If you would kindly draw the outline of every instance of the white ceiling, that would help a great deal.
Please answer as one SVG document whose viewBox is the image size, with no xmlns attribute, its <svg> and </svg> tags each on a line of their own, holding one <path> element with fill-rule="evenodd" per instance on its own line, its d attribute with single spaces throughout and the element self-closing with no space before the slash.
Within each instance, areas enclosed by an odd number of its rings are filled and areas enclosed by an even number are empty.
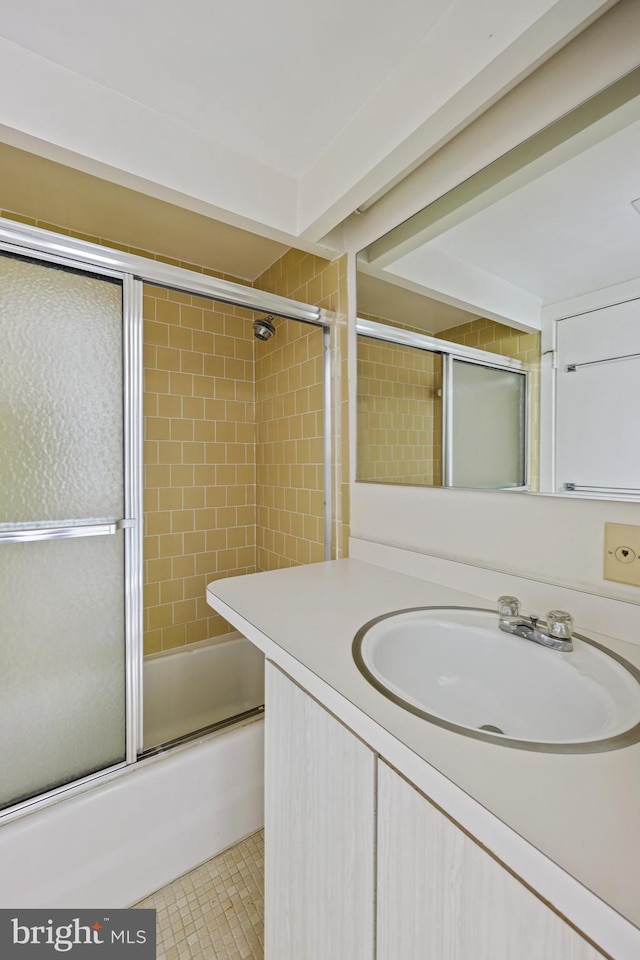
<svg viewBox="0 0 640 960">
<path fill-rule="evenodd" d="M 478 267 L 536 295 L 545 303 L 568 299 L 640 276 L 640 217 L 630 203 L 640 196 L 640 121 L 561 165 L 432 241 L 434 247 Z"/>
<path fill-rule="evenodd" d="M 477 318 L 478 314 L 456 308 L 365 272 L 366 268 L 359 264 L 357 283 L 357 293 L 358 315 L 367 314 L 383 320 L 393 321 L 405 326 L 413 327 L 427 334 L 435 334 L 471 321 Z"/>
<path fill-rule="evenodd" d="M 640 277 L 640 216 L 631 202 L 640 196 L 640 118 L 609 135 L 436 236 L 387 267 L 389 272 L 434 293 L 442 279 L 447 279 L 442 288 L 450 296 L 457 290 L 457 302 L 479 303 L 478 296 L 484 296 L 483 307 L 492 302 L 513 311 L 510 317 L 505 308 L 501 318 L 526 320 L 527 314 L 539 320 L 542 305 L 563 301 Z M 637 117 L 640 104 L 632 104 Z"/>
<path fill-rule="evenodd" d="M 611 4 L 611 0 L 531 0 L 517 5 L 510 0 L 337 0 L 242 0 L 110 0 L 109 5 L 90 0 L 0 0 L 0 84 L 12 93 L 0 101 L 0 140 L 205 214 L 283 240 L 299 239 L 312 245 L 358 206 L 433 150 Z"/>
<path fill-rule="evenodd" d="M 401 9 L 385 0 L 326 0 L 312 4 L 297 0 L 280 0 L 276 3 L 216 2 L 209 0 L 113 0 L 103 5 L 80 0 L 58 0 L 54 3 L 25 0 L 4 3 L 1 30 L 6 39 L 173 119 L 213 141 L 220 141 L 244 156 L 254 157 L 275 170 L 296 177 L 303 175 L 375 89 L 420 42 L 452 0 L 402 0 Z M 325 50 L 330 59 L 323 64 Z"/>
</svg>

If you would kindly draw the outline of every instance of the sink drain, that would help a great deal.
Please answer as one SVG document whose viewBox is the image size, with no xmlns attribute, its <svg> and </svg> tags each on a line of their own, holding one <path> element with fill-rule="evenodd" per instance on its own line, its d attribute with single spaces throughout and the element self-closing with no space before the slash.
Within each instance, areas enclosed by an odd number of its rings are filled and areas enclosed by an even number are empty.
<svg viewBox="0 0 640 960">
<path fill-rule="evenodd" d="M 494 725 L 490 724 L 481 725 L 478 729 L 483 730 L 489 732 L 496 733 L 504 735 L 504 731 L 498 727 Z"/>
</svg>

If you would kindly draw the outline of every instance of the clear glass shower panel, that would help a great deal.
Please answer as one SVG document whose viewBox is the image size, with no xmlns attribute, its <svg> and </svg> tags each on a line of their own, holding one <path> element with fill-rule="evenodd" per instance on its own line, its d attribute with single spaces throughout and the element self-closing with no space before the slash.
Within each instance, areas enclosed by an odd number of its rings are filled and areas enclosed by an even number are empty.
<svg viewBox="0 0 640 960">
<path fill-rule="evenodd" d="M 125 713 L 124 568 L 123 532 L 115 535 L 24 543 L 0 544 L 0 581 L 2 588 L 0 611 L 0 808 L 28 798 L 125 760 Z"/>
<path fill-rule="evenodd" d="M 524 486 L 526 478 L 526 431 L 525 424 L 526 402 L 526 377 L 523 373 L 453 359 L 451 368 L 450 403 L 448 413 L 449 475 L 448 486 L 494 489 Z"/>
<path fill-rule="evenodd" d="M 0 529 L 12 524 L 48 523 L 87 518 L 117 518 L 123 516 L 122 301 L 122 287 L 120 283 L 3 254 L 0 258 L 0 312 L 2 335 L 0 366 Z"/>
</svg>

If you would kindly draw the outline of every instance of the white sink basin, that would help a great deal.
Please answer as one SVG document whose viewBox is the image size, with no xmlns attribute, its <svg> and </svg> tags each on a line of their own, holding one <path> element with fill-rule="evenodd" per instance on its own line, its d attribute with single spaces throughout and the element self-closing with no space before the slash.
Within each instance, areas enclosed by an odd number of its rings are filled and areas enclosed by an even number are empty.
<svg viewBox="0 0 640 960">
<path fill-rule="evenodd" d="M 406 709 L 434 723 L 471 736 L 516 747 L 564 752 L 585 752 L 621 747 L 640 739 L 640 674 L 633 666 L 587 638 L 574 634 L 573 652 L 558 652 L 499 630 L 497 612 L 468 608 L 430 608 L 401 610 L 366 623 L 355 637 L 352 652 L 361 672 L 380 692 Z"/>
</svg>

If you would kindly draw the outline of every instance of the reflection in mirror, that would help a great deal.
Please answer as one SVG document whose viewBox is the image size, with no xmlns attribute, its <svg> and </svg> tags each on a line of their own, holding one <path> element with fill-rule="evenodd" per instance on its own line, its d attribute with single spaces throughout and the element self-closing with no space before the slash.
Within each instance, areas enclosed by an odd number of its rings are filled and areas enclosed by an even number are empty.
<svg viewBox="0 0 640 960">
<path fill-rule="evenodd" d="M 467 487 L 479 489 L 538 489 L 538 433 L 529 426 L 539 422 L 540 333 L 526 333 L 404 291 L 363 274 L 359 274 L 359 311 L 357 347 L 357 477 L 359 481 L 409 485 Z M 388 315 L 379 317 L 365 308 L 377 306 Z"/>
<path fill-rule="evenodd" d="M 640 115 L 640 72 L 636 71 L 512 151 L 360 252 L 358 260 L 358 316 L 399 330 L 412 331 L 520 361 L 532 376 L 523 441 L 527 443 L 528 490 L 568 494 L 640 499 L 640 459 L 633 436 L 636 407 L 634 388 L 640 374 Z M 416 359 L 412 348 L 376 348 L 376 360 L 367 359 L 367 348 L 359 336 L 359 438 L 358 480 L 435 485 L 447 481 L 441 372 L 436 360 Z M 367 410 L 364 395 L 374 389 L 382 393 L 381 382 L 387 382 L 387 405 L 372 418 L 373 402 Z M 505 482 L 485 483 L 477 476 L 466 474 L 466 485 L 480 488 L 522 486 Z M 417 395 L 430 396 L 430 412 L 417 412 Z M 496 418 L 496 409 L 475 397 L 487 420 Z M 488 447 L 470 448 L 467 456 L 488 459 Z M 372 467 L 371 448 L 387 466 Z"/>
<path fill-rule="evenodd" d="M 442 474 L 442 355 L 401 344 L 379 341 L 359 334 L 357 347 L 357 481 L 433 486 L 439 484 Z"/>
</svg>

